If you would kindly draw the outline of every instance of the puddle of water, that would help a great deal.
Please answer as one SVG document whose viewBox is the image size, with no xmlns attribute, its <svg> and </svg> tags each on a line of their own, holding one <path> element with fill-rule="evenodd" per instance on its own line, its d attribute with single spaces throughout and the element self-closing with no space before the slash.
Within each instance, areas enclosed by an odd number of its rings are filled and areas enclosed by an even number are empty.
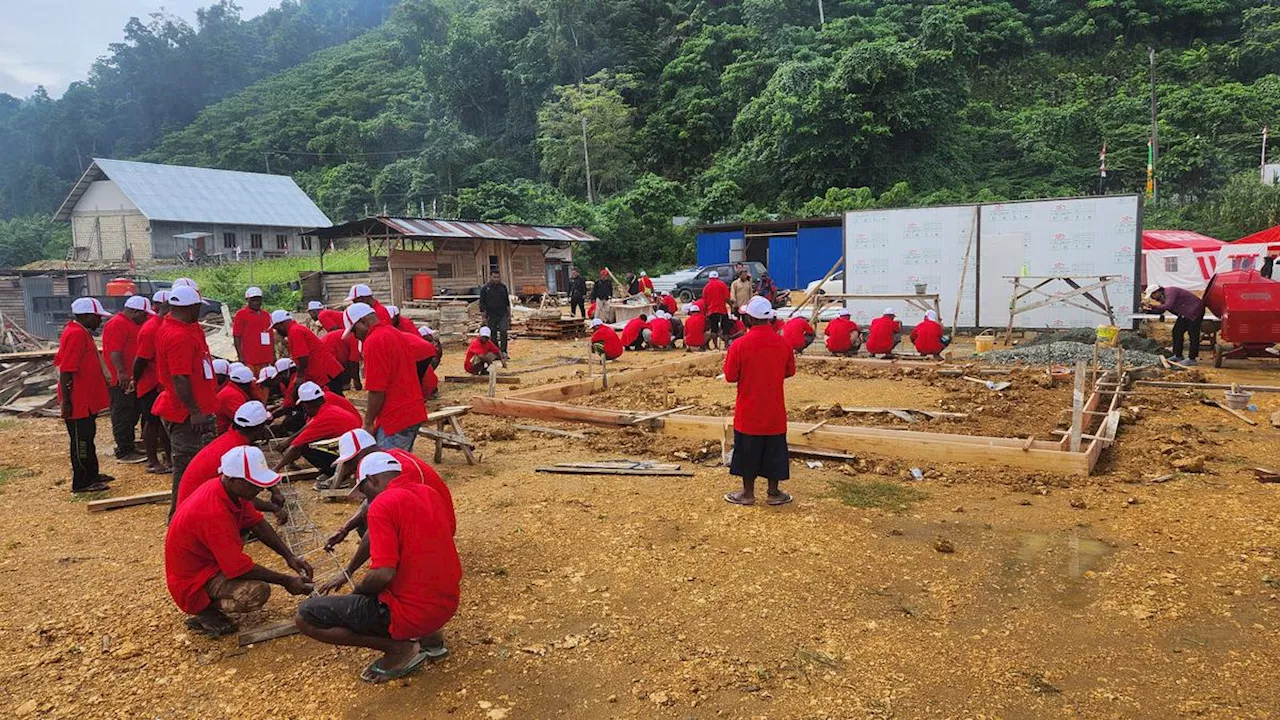
<svg viewBox="0 0 1280 720">
<path fill-rule="evenodd" d="M 1066 607 L 1083 607 L 1091 602 L 1083 574 L 1099 567 L 1114 549 L 1102 540 L 1071 534 L 1023 533 L 1017 536 L 1017 545 L 1004 564 L 1002 585 L 1010 592 L 1042 591 L 1049 594 Z M 1042 583 L 1030 584 L 1034 580 L 1042 580 Z"/>
</svg>

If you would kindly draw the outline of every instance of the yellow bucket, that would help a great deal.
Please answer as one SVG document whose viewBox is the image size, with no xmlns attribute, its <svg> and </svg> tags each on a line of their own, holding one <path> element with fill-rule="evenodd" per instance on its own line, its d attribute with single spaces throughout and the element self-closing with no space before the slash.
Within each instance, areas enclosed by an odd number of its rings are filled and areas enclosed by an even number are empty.
<svg viewBox="0 0 1280 720">
<path fill-rule="evenodd" d="M 1118 326 L 1108 325 L 1097 326 L 1096 335 L 1096 344 L 1109 347 L 1115 346 L 1118 338 L 1119 330 Z"/>
<path fill-rule="evenodd" d="M 990 330 L 975 336 L 975 352 L 979 354 L 990 352 L 994 349 L 995 339 L 994 335 L 990 334 Z"/>
</svg>

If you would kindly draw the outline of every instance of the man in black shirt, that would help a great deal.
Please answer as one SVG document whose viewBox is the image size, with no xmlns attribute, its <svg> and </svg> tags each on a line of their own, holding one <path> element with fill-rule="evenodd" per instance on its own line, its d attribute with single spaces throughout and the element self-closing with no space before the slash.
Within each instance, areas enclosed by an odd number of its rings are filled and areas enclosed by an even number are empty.
<svg viewBox="0 0 1280 720">
<path fill-rule="evenodd" d="M 586 287 L 584 279 L 577 268 L 571 269 L 571 276 L 569 286 L 569 293 L 571 309 L 571 316 L 575 316 L 577 312 L 581 312 L 582 318 L 586 318 L 585 305 Z"/>
<path fill-rule="evenodd" d="M 596 305 L 595 317 L 607 320 L 605 315 L 608 311 L 608 303 L 612 297 L 612 289 L 613 285 L 607 269 L 600 271 L 600 279 L 594 283 L 591 295 L 591 298 Z"/>
<path fill-rule="evenodd" d="M 510 300 L 508 288 L 501 282 L 499 273 L 495 271 L 490 274 L 489 282 L 479 292 L 479 308 L 485 319 L 485 325 L 491 329 L 494 335 L 493 339 L 503 353 L 504 359 L 507 355 L 508 335 L 510 324 Z"/>
</svg>

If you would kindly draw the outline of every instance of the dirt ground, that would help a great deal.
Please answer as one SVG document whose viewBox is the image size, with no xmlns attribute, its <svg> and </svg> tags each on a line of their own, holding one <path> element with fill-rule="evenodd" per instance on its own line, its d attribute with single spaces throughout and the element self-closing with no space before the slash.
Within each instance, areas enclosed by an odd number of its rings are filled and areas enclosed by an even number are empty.
<svg viewBox="0 0 1280 720">
<path fill-rule="evenodd" d="M 165 506 L 150 505 L 91 515 L 67 493 L 66 433 L 56 420 L 0 422 L 3 474 L 0 507 L 0 716 L 59 718 L 613 718 L 1272 717 L 1280 703 L 1280 486 L 1258 484 L 1249 468 L 1277 465 L 1277 435 L 1266 419 L 1280 408 L 1280 394 L 1259 394 L 1255 428 L 1180 391 L 1144 390 L 1132 396 L 1119 439 L 1091 478 L 1044 476 L 993 469 L 932 466 L 927 457 L 811 467 L 793 461 L 790 507 L 738 508 L 720 499 L 735 484 L 722 467 L 683 460 L 696 476 L 674 479 L 536 474 L 538 464 L 621 458 L 664 459 L 699 449 L 660 435 L 563 424 L 591 435 L 587 442 L 512 431 L 510 419 L 468 416 L 463 424 L 478 441 L 483 461 L 472 468 L 451 451 L 438 469 L 453 488 L 464 577 L 462 607 L 447 629 L 452 657 L 389 686 L 367 686 L 355 676 L 374 654 L 290 637 L 246 648 L 191 635 L 165 591 L 162 558 Z M 944 406 L 980 402 L 991 393 L 963 381 L 809 369 L 787 387 L 793 408 L 841 403 Z M 727 412 L 732 392 L 709 373 L 585 400 L 601 407 L 664 408 L 696 400 L 700 412 Z M 985 432 L 1013 436 L 1047 432 L 1070 390 L 1018 388 L 1026 396 L 974 421 Z M 514 341 L 513 371 L 584 355 L 581 343 Z M 922 495 L 883 509 L 848 506 L 838 496 L 848 485 L 915 489 Z M 105 460 L 119 496 L 163 488 L 168 480 Z M 1208 379 L 1280 385 L 1280 366 L 1259 362 L 1248 369 L 1204 372 Z M 240 620 L 245 629 L 290 617 L 297 600 L 276 591 L 266 611 Z M 521 388 L 584 373 L 577 365 L 522 375 Z M 325 528 L 338 525 L 353 505 L 315 505 L 315 516 Z M 441 404 L 461 404 L 484 386 L 447 385 Z M 460 374 L 461 348 L 448 349 L 445 374 Z M 622 365 L 668 361 L 670 355 L 627 355 Z M 109 423 L 99 420 L 99 450 L 110 453 Z M 925 469 L 924 482 L 901 480 L 911 464 Z M 258 544 L 250 552 L 275 568 L 282 564 Z M 1195 468 L 1198 457 L 1204 472 L 1173 472 L 1174 462 Z"/>
</svg>

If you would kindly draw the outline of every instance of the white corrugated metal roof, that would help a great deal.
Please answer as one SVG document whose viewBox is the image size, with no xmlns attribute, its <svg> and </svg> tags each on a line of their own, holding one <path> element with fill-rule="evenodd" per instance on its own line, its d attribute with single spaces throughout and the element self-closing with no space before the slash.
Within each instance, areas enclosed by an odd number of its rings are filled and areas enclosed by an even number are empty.
<svg viewBox="0 0 1280 720">
<path fill-rule="evenodd" d="M 324 214 L 289 176 L 146 163 L 95 158 L 93 164 L 80 180 L 58 212 L 57 219 L 68 220 L 72 209 L 88 183 L 105 178 L 115 183 L 149 220 L 283 227 L 327 227 L 332 224 Z"/>
</svg>

